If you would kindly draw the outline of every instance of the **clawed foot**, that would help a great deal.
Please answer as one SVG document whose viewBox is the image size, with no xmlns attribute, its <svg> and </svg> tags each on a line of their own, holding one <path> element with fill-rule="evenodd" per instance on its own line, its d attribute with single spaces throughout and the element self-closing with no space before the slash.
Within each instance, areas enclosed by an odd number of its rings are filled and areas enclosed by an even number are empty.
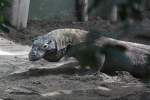
<svg viewBox="0 0 150 100">
<path fill-rule="evenodd" d="M 93 72 L 93 76 L 98 77 L 98 78 L 102 76 L 103 76 L 104 73 L 103 73 L 99 71 L 98 71 L 94 73 Z"/>
<path fill-rule="evenodd" d="M 74 79 L 82 80 L 82 81 L 95 80 L 103 80 L 106 75 L 104 73 L 100 72 L 94 72 L 88 71 L 87 73 L 86 71 L 86 75 L 84 72 L 84 76 L 82 73 L 82 75 L 78 75 L 80 74 L 74 76 Z"/>
<path fill-rule="evenodd" d="M 95 77 L 99 77 L 104 74 L 105 73 L 103 73 L 99 71 L 94 72 L 96 71 L 86 71 L 88 72 L 84 73 L 84 75 L 94 76 Z"/>
</svg>

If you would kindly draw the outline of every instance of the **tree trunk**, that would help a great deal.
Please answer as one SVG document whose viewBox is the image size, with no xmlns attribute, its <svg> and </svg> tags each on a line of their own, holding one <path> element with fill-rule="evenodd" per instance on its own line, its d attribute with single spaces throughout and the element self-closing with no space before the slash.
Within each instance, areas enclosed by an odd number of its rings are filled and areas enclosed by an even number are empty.
<svg viewBox="0 0 150 100">
<path fill-rule="evenodd" d="M 118 9 L 117 5 L 113 5 L 111 14 L 110 19 L 112 22 L 117 22 L 118 20 Z"/>
<path fill-rule="evenodd" d="M 77 16 L 78 20 L 83 21 L 88 21 L 88 0 L 77 0 L 76 8 L 77 12 Z"/>
<path fill-rule="evenodd" d="M 150 10 L 150 0 L 145 0 L 145 8 L 146 10 Z"/>
<path fill-rule="evenodd" d="M 12 13 L 11 24 L 17 28 L 18 29 L 26 28 L 27 26 L 28 16 L 29 10 L 30 0 L 13 0 Z"/>
</svg>

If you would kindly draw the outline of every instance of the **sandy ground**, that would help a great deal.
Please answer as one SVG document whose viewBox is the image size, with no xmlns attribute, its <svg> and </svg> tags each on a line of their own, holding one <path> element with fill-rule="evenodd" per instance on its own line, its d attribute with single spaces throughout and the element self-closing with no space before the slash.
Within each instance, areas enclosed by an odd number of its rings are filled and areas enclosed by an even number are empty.
<svg viewBox="0 0 150 100">
<path fill-rule="evenodd" d="M 143 20 L 141 23 L 137 23 L 133 24 L 128 27 L 124 27 L 118 23 L 114 24 L 102 19 L 97 18 L 84 23 L 78 22 L 64 22 L 66 23 L 57 22 L 31 21 L 28 24 L 28 28 L 23 30 L 17 31 L 13 29 L 7 33 L 0 32 L 0 93 L 0 100 L 150 100 L 150 93 L 149 84 L 150 86 L 149 80 L 143 80 L 135 78 L 127 72 L 117 72 L 115 76 L 110 76 L 102 73 L 99 77 L 82 74 L 83 72 L 78 69 L 77 63 L 74 59 L 70 59 L 66 61 L 62 60 L 56 63 L 48 62 L 42 59 L 42 60 L 36 62 L 32 62 L 28 61 L 28 54 L 30 50 L 30 46 L 33 38 L 39 35 L 45 34 L 53 29 L 70 27 L 71 28 L 78 28 L 88 30 L 92 27 L 101 32 L 104 33 L 103 35 L 123 40 L 147 44 L 150 44 L 150 27 L 150 20 L 148 19 Z"/>
<path fill-rule="evenodd" d="M 57 63 L 52 63 L 42 60 L 36 62 L 32 62 L 28 61 L 28 53 L 31 47 L 25 45 L 21 45 L 1 37 L 0 38 L 0 93 L 0 100 L 150 100 L 150 91 L 148 82 L 144 82 L 131 76 L 128 72 L 119 72 L 115 76 L 111 76 L 104 74 L 100 76 L 84 75 L 77 74 L 79 70 L 74 67 L 78 64 L 74 59 L 70 59 L 67 61 L 62 60 Z"/>
</svg>

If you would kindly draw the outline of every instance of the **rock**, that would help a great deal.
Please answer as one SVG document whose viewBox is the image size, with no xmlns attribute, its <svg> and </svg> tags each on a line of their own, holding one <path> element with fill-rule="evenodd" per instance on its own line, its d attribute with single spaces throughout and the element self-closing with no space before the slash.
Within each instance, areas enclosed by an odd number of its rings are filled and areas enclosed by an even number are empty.
<svg viewBox="0 0 150 100">
<path fill-rule="evenodd" d="M 14 87 L 10 88 L 4 91 L 10 94 L 21 95 L 38 95 L 40 94 L 36 91 L 31 89 L 20 87 Z"/>
</svg>

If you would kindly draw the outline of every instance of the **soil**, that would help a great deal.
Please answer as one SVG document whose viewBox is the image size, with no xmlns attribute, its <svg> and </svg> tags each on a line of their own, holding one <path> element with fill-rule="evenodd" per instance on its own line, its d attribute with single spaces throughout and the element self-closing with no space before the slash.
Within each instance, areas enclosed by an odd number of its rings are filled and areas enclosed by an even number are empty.
<svg viewBox="0 0 150 100">
<path fill-rule="evenodd" d="M 149 40 L 150 34 L 149 36 L 150 28 L 149 30 L 150 24 L 150 19 L 144 19 L 140 24 L 139 22 L 130 24 L 129 26 L 125 24 L 117 23 L 112 23 L 106 20 L 99 18 L 94 18 L 86 22 L 58 22 L 36 21 L 29 21 L 27 29 L 21 30 L 16 30 L 13 28 L 8 32 L 0 32 L 1 37 L 0 38 L 0 96 L 0 100 L 150 100 L 149 80 L 144 80 L 136 78 L 131 75 L 127 72 L 118 72 L 113 76 L 108 75 L 102 72 L 100 76 L 81 74 L 85 71 L 81 71 L 76 67 L 77 63 L 74 59 L 70 58 L 70 60 L 66 61 L 62 60 L 58 62 L 48 62 L 42 59 L 36 62 L 30 62 L 28 59 L 28 54 L 30 50 L 33 38 L 39 35 L 45 34 L 50 31 L 55 29 L 62 28 L 76 28 L 88 30 L 93 29 L 100 31 L 103 35 L 111 37 L 118 39 L 147 44 L 150 44 Z"/>
</svg>

